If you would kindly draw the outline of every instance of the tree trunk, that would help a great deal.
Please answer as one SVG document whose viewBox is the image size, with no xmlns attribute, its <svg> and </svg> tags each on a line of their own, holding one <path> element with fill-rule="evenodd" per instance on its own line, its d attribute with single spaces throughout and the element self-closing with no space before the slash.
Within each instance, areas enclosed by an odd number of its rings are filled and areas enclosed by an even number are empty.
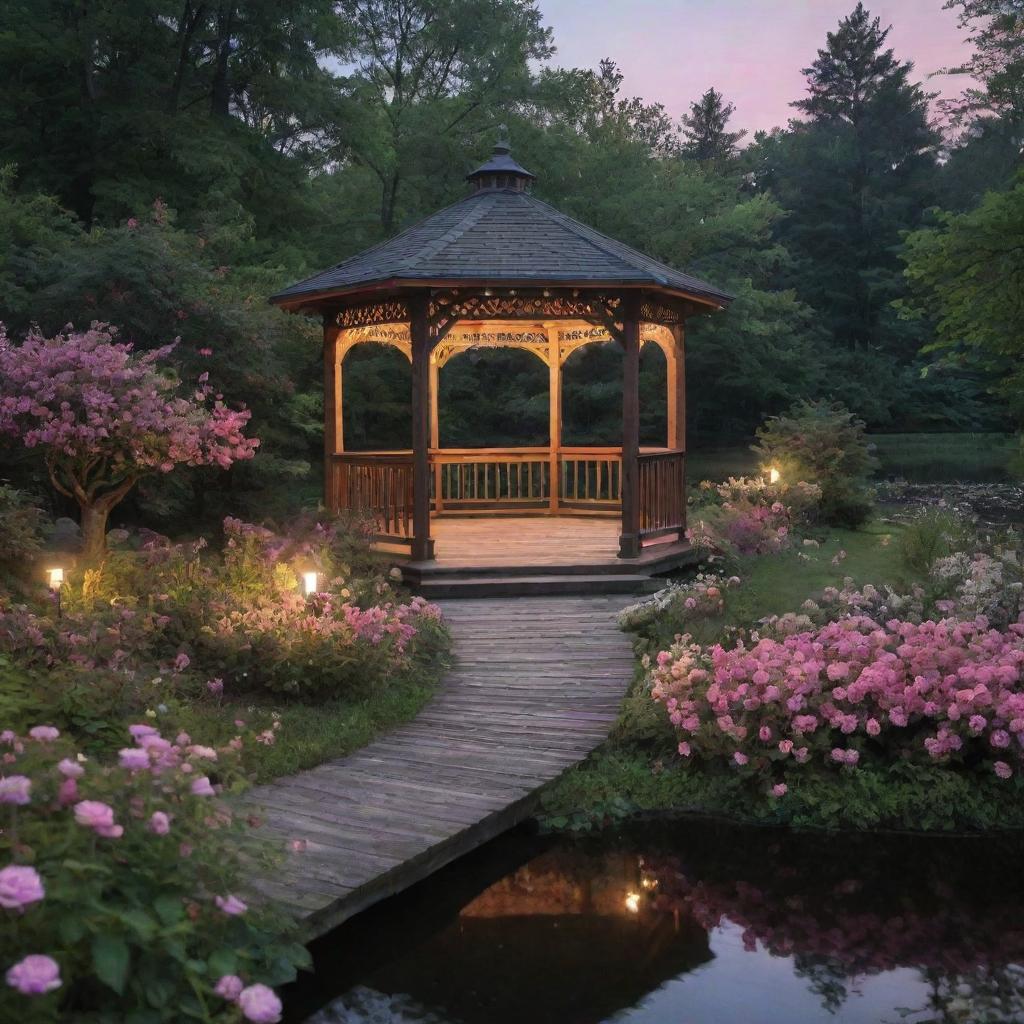
<svg viewBox="0 0 1024 1024">
<path fill-rule="evenodd" d="M 211 91 L 211 114 L 215 117 L 227 118 L 230 114 L 229 60 L 230 62 L 232 32 L 234 24 L 234 3 L 230 2 L 221 6 L 217 16 L 217 34 L 214 67 Z"/>
<path fill-rule="evenodd" d="M 80 505 L 80 514 L 82 537 L 82 556 L 85 563 L 90 564 L 101 561 L 106 553 L 106 529 L 110 509 L 102 504 Z"/>
</svg>

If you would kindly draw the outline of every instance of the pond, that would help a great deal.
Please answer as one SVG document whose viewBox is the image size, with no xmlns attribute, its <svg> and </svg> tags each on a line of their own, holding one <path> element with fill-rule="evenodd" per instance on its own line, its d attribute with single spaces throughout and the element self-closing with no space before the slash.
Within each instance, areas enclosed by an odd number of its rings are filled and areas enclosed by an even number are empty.
<svg viewBox="0 0 1024 1024">
<path fill-rule="evenodd" d="M 692 819 L 657 825 L 639 825 L 581 840 L 508 834 L 408 891 L 347 923 L 314 945 L 316 974 L 286 993 L 288 1021 L 315 1024 L 721 1024 L 788 1024 L 820 1021 L 985 1024 L 1024 1021 L 1024 837 L 960 838 L 810 834 L 743 828 Z"/>
</svg>

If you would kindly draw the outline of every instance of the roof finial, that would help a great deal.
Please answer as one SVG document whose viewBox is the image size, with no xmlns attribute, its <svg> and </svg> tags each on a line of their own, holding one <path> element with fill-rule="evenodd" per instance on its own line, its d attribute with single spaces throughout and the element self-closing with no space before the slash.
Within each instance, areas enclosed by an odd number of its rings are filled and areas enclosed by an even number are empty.
<svg viewBox="0 0 1024 1024">
<path fill-rule="evenodd" d="M 501 123 L 498 127 L 498 139 L 489 160 L 472 172 L 467 177 L 477 191 L 488 188 L 512 189 L 518 191 L 525 191 L 536 177 L 516 162 L 512 157 L 507 125 Z"/>
</svg>

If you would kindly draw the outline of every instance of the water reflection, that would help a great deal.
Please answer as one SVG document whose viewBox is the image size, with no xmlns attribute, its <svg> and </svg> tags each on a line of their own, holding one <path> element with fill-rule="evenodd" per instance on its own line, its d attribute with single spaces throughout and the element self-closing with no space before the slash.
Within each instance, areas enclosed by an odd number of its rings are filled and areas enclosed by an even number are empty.
<svg viewBox="0 0 1024 1024">
<path fill-rule="evenodd" d="M 694 822 L 576 843 L 537 844 L 520 836 L 499 842 L 470 861 L 454 866 L 406 896 L 345 926 L 315 949 L 320 989 L 299 990 L 289 1002 L 293 1021 L 320 1004 L 312 1024 L 549 1024 L 688 1022 L 907 1021 L 917 1024 L 1007 1024 L 1024 1020 L 1024 885 L 1020 878 L 1021 840 L 968 840 L 790 835 Z"/>
</svg>

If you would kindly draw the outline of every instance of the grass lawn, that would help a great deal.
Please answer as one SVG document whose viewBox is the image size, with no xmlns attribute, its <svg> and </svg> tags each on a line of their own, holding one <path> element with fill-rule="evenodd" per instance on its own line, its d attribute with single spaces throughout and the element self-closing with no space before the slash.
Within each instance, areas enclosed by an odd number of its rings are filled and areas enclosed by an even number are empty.
<svg viewBox="0 0 1024 1024">
<path fill-rule="evenodd" d="M 171 709 L 175 728 L 185 729 L 196 742 L 222 746 L 237 733 L 236 718 L 257 729 L 271 729 L 275 720 L 280 722 L 274 744 L 246 748 L 246 766 L 259 783 L 317 766 L 327 760 L 344 756 L 365 745 L 381 734 L 414 718 L 433 695 L 448 663 L 446 658 L 435 656 L 421 661 L 392 679 L 387 687 L 363 696 L 314 704 L 280 703 L 253 700 L 226 701 L 218 706 L 208 701 Z"/>
</svg>

